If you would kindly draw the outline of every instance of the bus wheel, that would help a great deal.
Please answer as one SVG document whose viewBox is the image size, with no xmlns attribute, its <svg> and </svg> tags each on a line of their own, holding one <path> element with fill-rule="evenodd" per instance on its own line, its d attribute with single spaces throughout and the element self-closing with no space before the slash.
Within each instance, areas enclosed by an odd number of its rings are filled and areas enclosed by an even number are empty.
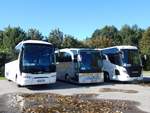
<svg viewBox="0 0 150 113">
<path fill-rule="evenodd" d="M 16 82 L 18 87 L 21 87 L 21 85 L 17 83 L 17 76 L 16 74 L 15 80 Z"/>
<path fill-rule="evenodd" d="M 17 76 L 16 74 L 15 80 L 17 83 Z"/>
<path fill-rule="evenodd" d="M 110 80 L 108 72 L 104 72 L 104 80 L 105 82 L 109 82 Z"/>
<path fill-rule="evenodd" d="M 9 82 L 13 82 L 9 79 L 8 80 Z"/>
<path fill-rule="evenodd" d="M 70 81 L 70 78 L 68 74 L 65 75 L 65 80 Z"/>
<path fill-rule="evenodd" d="M 18 87 L 23 87 L 19 84 L 17 84 Z"/>
</svg>

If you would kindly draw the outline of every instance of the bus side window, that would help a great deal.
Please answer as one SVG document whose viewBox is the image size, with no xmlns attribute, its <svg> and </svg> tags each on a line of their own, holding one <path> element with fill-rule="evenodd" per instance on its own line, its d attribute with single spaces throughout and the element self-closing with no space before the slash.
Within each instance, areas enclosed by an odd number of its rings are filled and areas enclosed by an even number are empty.
<svg viewBox="0 0 150 113">
<path fill-rule="evenodd" d="M 74 62 L 77 62 L 78 60 L 78 54 L 75 54 L 74 57 Z"/>
<path fill-rule="evenodd" d="M 59 55 L 60 54 L 56 53 L 55 52 L 56 62 L 59 62 Z"/>
<path fill-rule="evenodd" d="M 102 60 L 106 60 L 107 59 L 105 55 L 102 55 Z"/>
<path fill-rule="evenodd" d="M 72 62 L 72 58 L 70 54 L 66 52 L 64 52 L 64 62 Z"/>
<path fill-rule="evenodd" d="M 114 64 L 115 64 L 115 60 L 113 55 L 109 55 L 108 57 L 110 62 Z"/>
<path fill-rule="evenodd" d="M 59 52 L 61 53 L 56 53 L 56 62 L 72 62 L 72 58 L 70 54 L 66 52 Z"/>
</svg>

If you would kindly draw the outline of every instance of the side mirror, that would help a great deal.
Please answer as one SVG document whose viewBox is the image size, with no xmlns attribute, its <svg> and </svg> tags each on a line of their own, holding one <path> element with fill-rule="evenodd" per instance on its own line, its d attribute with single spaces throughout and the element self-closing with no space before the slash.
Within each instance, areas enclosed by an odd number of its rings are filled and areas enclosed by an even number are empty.
<svg viewBox="0 0 150 113">
<path fill-rule="evenodd" d="M 75 54 L 74 57 L 74 62 L 77 62 L 78 60 L 78 54 Z"/>
<path fill-rule="evenodd" d="M 144 59 L 146 62 L 147 58 L 147 55 L 144 55 Z"/>
<path fill-rule="evenodd" d="M 74 62 L 77 62 L 77 59 L 74 59 Z"/>
<path fill-rule="evenodd" d="M 105 55 L 102 55 L 102 60 L 106 60 L 107 59 Z"/>
<path fill-rule="evenodd" d="M 142 66 L 146 65 L 146 62 L 148 58 L 147 59 L 147 55 L 145 55 L 141 57 L 142 62 Z"/>
</svg>

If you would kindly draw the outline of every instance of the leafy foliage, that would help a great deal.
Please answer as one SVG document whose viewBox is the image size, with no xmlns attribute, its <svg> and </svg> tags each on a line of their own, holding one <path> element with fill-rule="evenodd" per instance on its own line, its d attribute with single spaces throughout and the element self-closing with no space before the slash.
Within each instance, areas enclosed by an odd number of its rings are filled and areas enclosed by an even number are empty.
<svg viewBox="0 0 150 113">
<path fill-rule="evenodd" d="M 41 40 L 45 37 L 43 36 L 42 35 L 39 31 L 39 30 L 31 28 L 30 30 L 29 28 L 27 35 L 27 39 L 34 40 Z"/>
<path fill-rule="evenodd" d="M 55 29 L 51 31 L 48 38 L 48 42 L 49 42 L 55 45 L 56 48 L 61 48 L 62 46 L 64 36 L 63 35 L 63 31 L 62 33 L 59 29 Z"/>
<path fill-rule="evenodd" d="M 144 32 L 143 37 L 140 42 L 140 49 L 142 53 L 142 55 L 146 55 L 147 57 L 147 61 L 144 63 L 146 63 L 144 67 L 145 67 L 146 70 L 150 70 L 150 27 Z"/>
<path fill-rule="evenodd" d="M 92 39 L 87 39 L 86 43 L 87 41 L 86 45 L 87 44 L 88 47 L 93 48 L 102 48 L 109 47 L 113 45 L 112 40 L 112 39 L 100 36 L 98 36 Z"/>
<path fill-rule="evenodd" d="M 91 39 L 92 38 L 94 41 L 96 37 L 96 40 L 98 40 L 98 39 L 102 41 L 102 40 L 107 42 L 111 41 L 112 44 L 109 45 L 120 45 L 122 42 L 122 40 L 119 34 L 119 32 L 116 27 L 112 26 L 105 26 L 104 28 L 100 29 L 96 29 L 92 35 Z M 106 47 L 107 45 L 109 43 L 106 43 Z"/>
<path fill-rule="evenodd" d="M 30 29 L 26 32 L 22 29 L 19 27 L 11 27 L 9 26 L 4 29 L 5 30 L 0 30 L 0 57 L 2 58 L 0 62 L 2 63 L 3 61 L 7 62 L 8 58 L 3 57 L 3 54 L 6 54 L 8 56 L 10 55 L 12 57 L 8 57 L 13 59 L 15 55 L 14 48 L 20 41 L 25 40 L 31 39 L 34 40 L 44 40 L 49 42 L 55 45 L 56 48 L 79 48 L 83 47 L 94 48 L 103 48 L 111 46 L 120 45 L 133 45 L 139 47 L 143 57 L 145 54 L 147 57 L 147 61 L 145 66 L 144 69 L 149 70 L 150 70 L 150 28 L 144 30 L 140 28 L 136 25 L 131 26 L 127 25 L 125 25 L 119 30 L 114 26 L 104 26 L 104 27 L 100 29 L 96 29 L 92 34 L 91 37 L 90 37 L 85 40 L 80 41 L 73 36 L 64 34 L 59 28 L 51 30 L 48 36 L 47 37 L 42 35 L 38 29 L 34 29 L 32 28 Z"/>
<path fill-rule="evenodd" d="M 123 40 L 123 44 L 128 45 L 140 46 L 139 45 L 139 41 L 142 37 L 143 30 L 140 28 L 139 29 L 137 25 L 135 25 L 131 27 L 127 25 L 125 25 L 121 28 L 120 32 L 120 36 L 121 36 Z"/>
<path fill-rule="evenodd" d="M 20 27 L 15 27 L 13 28 L 9 26 L 6 28 L 5 29 L 3 32 L 3 48 L 8 49 L 10 51 L 12 51 L 14 48 L 18 43 L 26 38 L 26 34 L 25 33 Z"/>
<path fill-rule="evenodd" d="M 9 61 L 10 61 L 10 58 L 11 60 L 13 56 L 9 53 L 5 51 L 6 52 L 3 51 L 1 52 L 0 53 L 0 75 L 3 75 L 4 73 L 4 64 Z"/>
<path fill-rule="evenodd" d="M 0 48 L 2 48 L 3 42 L 3 31 L 0 31 Z"/>
<path fill-rule="evenodd" d="M 82 42 L 79 41 L 72 36 L 70 35 L 65 35 L 64 38 L 62 45 L 63 48 L 77 48 L 84 47 L 84 44 L 83 46 Z"/>
</svg>

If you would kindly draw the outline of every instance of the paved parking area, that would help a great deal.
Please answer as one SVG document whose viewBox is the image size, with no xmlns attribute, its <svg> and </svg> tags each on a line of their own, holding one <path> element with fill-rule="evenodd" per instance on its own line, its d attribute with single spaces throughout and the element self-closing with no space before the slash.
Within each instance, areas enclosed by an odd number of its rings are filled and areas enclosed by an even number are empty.
<svg viewBox="0 0 150 113">
<path fill-rule="evenodd" d="M 36 86 L 24 87 L 18 87 L 15 83 L 7 81 L 8 80 L 0 80 L 0 95 L 2 95 L 10 93 L 52 93 L 65 95 L 82 94 L 96 94 L 100 95 L 96 98 L 101 99 L 114 99 L 127 100 L 134 101 L 139 103 L 138 108 L 149 113 L 150 113 L 150 77 L 145 77 L 145 80 L 144 78 L 145 83 L 143 84 L 144 83 L 137 84 L 139 83 L 126 83 L 114 82 L 108 83 L 94 84 L 82 85 L 72 84 L 64 82 L 57 82 L 56 84 Z"/>
</svg>

